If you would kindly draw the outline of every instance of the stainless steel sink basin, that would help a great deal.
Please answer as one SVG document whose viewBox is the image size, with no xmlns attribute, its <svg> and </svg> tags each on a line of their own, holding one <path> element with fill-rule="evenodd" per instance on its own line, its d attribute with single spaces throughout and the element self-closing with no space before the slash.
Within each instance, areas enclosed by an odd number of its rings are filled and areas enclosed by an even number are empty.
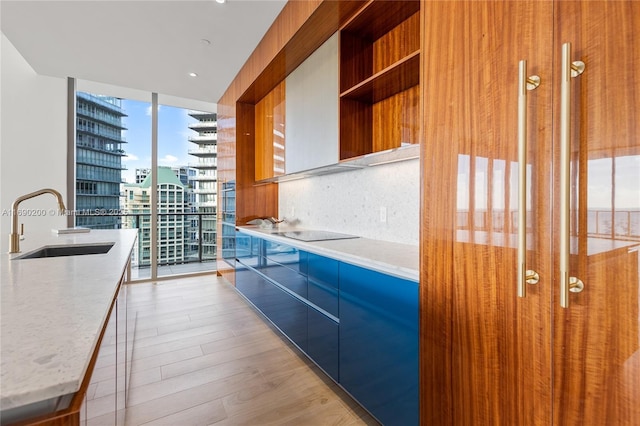
<svg viewBox="0 0 640 426">
<path fill-rule="evenodd" d="M 115 242 L 103 242 L 105 243 L 81 244 L 77 244 L 53 246 L 45 246 L 20 256 L 14 258 L 14 260 L 21 259 L 29 259 L 53 257 L 99 254 L 107 253 L 113 246 Z"/>
</svg>

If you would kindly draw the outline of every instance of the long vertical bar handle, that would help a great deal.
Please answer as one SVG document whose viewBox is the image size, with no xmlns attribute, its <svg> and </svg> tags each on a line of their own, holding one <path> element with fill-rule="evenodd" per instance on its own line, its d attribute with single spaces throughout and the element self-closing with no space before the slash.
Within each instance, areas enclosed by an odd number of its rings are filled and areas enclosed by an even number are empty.
<svg viewBox="0 0 640 426">
<path fill-rule="evenodd" d="M 584 287 L 582 281 L 569 275 L 570 261 L 570 198 L 571 136 L 571 79 L 583 73 L 585 65 L 580 61 L 571 62 L 571 43 L 564 43 L 562 47 L 561 80 L 560 140 L 560 266 L 560 307 L 569 308 L 569 292 L 581 292 Z"/>
<path fill-rule="evenodd" d="M 518 161 L 519 165 L 518 170 L 519 195 L 518 204 L 518 274 L 517 293 L 518 297 L 526 297 L 526 284 L 537 284 L 539 277 L 538 273 L 532 270 L 526 270 L 526 252 L 527 248 L 526 239 L 527 225 L 526 203 L 527 187 L 527 110 L 527 90 L 533 90 L 539 86 L 540 82 L 539 76 L 533 76 L 527 77 L 527 61 L 522 59 L 519 63 L 518 96 Z"/>
</svg>

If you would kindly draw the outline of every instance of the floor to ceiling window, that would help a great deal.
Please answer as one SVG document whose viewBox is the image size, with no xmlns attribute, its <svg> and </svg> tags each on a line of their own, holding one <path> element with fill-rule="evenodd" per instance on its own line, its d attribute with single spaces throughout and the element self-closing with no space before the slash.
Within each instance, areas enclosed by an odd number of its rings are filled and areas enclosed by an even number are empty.
<svg viewBox="0 0 640 426">
<path fill-rule="evenodd" d="M 216 113 L 170 106 L 167 102 L 160 105 L 157 94 L 136 94 L 137 99 L 111 93 L 107 95 L 83 88 L 87 83 L 79 82 L 76 93 L 76 146 L 75 155 L 76 225 L 96 229 L 139 229 L 138 243 L 132 256 L 132 279 L 141 280 L 192 273 L 210 272 L 215 269 L 216 237 Z"/>
</svg>

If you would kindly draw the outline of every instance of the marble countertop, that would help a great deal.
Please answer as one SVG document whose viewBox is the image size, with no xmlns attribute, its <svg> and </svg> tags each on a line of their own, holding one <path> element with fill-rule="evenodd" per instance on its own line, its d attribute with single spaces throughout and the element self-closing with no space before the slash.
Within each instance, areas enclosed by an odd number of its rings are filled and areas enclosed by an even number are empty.
<svg viewBox="0 0 640 426">
<path fill-rule="evenodd" d="M 2 411 L 74 393 L 79 389 L 116 292 L 118 284 L 124 272 L 137 236 L 137 230 L 93 230 L 88 233 L 59 235 L 55 233 L 27 234 L 25 240 L 21 241 L 21 254 L 1 254 L 1 388 L 0 406 Z M 45 245 L 58 245 L 92 243 L 116 242 L 108 253 L 101 254 L 35 259 L 18 259 L 14 258 Z"/>
<path fill-rule="evenodd" d="M 401 278 L 419 282 L 419 246 L 362 238 L 319 241 L 307 242 L 273 234 L 277 232 L 302 230 L 302 228 L 281 225 L 268 230 L 257 226 L 238 226 L 237 228 L 247 234 L 268 239 L 295 247 L 310 252 Z"/>
</svg>

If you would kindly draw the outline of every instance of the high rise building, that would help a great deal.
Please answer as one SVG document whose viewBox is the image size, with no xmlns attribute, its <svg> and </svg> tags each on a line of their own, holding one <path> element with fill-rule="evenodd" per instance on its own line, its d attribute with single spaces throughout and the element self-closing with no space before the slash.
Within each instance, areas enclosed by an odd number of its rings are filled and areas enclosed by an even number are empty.
<svg viewBox="0 0 640 426">
<path fill-rule="evenodd" d="M 126 115 L 122 108 L 121 100 L 117 98 L 80 92 L 76 94 L 76 205 L 75 209 L 78 213 L 76 217 L 76 225 L 96 229 L 120 229 L 121 219 L 117 214 L 120 207 L 120 187 L 122 180 L 122 158 L 125 154 L 121 144 L 126 143 L 121 132 L 126 129 L 121 121 Z"/>
<path fill-rule="evenodd" d="M 189 217 L 184 213 L 189 213 L 188 192 L 170 167 L 158 167 L 157 195 L 158 219 L 158 236 L 157 253 L 159 265 L 166 265 L 187 262 L 189 242 L 188 230 L 190 226 Z M 152 173 L 148 173 L 144 180 L 138 184 L 124 184 L 123 208 L 129 213 L 122 227 L 132 229 L 139 228 L 138 250 L 131 262 L 139 266 L 150 265 L 151 247 L 151 185 Z"/>
<path fill-rule="evenodd" d="M 189 137 L 189 141 L 197 145 L 198 147 L 187 152 L 199 160 L 188 165 L 198 171 L 189 179 L 193 181 L 193 188 L 195 195 L 195 209 L 197 213 L 202 213 L 199 217 L 199 227 L 193 227 L 195 233 L 196 228 L 201 235 L 193 236 L 201 242 L 202 248 L 202 260 L 213 260 L 216 256 L 216 220 L 217 198 L 216 190 L 217 178 L 217 118 L 215 113 L 196 111 L 189 111 L 189 115 L 198 121 L 189 125 L 190 129 L 195 131 L 198 135 Z"/>
</svg>

